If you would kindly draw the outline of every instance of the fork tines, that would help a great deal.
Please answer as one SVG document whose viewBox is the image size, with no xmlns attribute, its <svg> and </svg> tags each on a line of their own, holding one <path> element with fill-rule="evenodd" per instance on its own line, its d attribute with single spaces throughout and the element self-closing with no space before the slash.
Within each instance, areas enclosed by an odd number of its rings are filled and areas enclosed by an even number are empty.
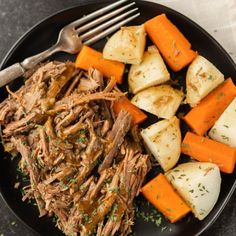
<svg viewBox="0 0 236 236">
<path fill-rule="evenodd" d="M 140 15 L 138 12 L 138 8 L 134 6 L 135 2 L 128 3 L 128 0 L 120 0 L 108 6 L 94 12 L 72 23 L 76 29 L 83 44 L 89 45 L 94 43 L 107 36 L 117 30 L 122 26 L 126 24 Z"/>
</svg>

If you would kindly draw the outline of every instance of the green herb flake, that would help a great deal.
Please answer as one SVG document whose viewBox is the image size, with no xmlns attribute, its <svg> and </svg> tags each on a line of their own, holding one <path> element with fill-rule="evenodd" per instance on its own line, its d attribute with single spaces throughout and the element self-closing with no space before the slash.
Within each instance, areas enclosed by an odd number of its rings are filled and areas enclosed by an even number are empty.
<svg viewBox="0 0 236 236">
<path fill-rule="evenodd" d="M 65 183 L 61 181 L 60 184 L 61 187 L 66 190 L 67 189 L 69 188 Z"/>
<path fill-rule="evenodd" d="M 12 220 L 11 225 L 16 225 L 16 223 L 17 222 L 13 221 Z"/>
<path fill-rule="evenodd" d="M 171 139 L 174 140 L 177 138 L 177 134 L 176 133 L 172 133 L 173 138 Z"/>
<path fill-rule="evenodd" d="M 162 222 L 162 218 L 160 216 L 159 218 L 155 220 L 155 224 L 156 226 L 160 226 Z"/>
<path fill-rule="evenodd" d="M 213 79 L 214 81 L 214 78 L 211 74 L 210 77 L 209 75 L 207 79 L 212 81 Z"/>
<path fill-rule="evenodd" d="M 57 222 L 57 217 L 55 216 L 52 217 L 52 222 L 55 223 Z"/>
<path fill-rule="evenodd" d="M 217 95 L 217 100 L 218 100 L 225 96 L 225 93 L 221 92 Z"/>
<path fill-rule="evenodd" d="M 69 183 L 77 183 L 78 180 L 75 178 L 71 178 L 69 181 Z"/>
<path fill-rule="evenodd" d="M 211 131 L 212 134 L 215 134 L 216 130 L 216 128 L 212 128 Z"/>
<path fill-rule="evenodd" d="M 79 132 L 79 134 L 84 135 L 86 135 L 86 130 L 85 129 L 81 129 Z"/>
<path fill-rule="evenodd" d="M 167 228 L 167 226 L 165 226 L 161 228 L 161 232 L 165 231 Z"/>
<path fill-rule="evenodd" d="M 57 146 L 61 144 L 62 141 L 59 139 L 58 140 L 57 138 L 56 143 Z"/>
<path fill-rule="evenodd" d="M 114 193 L 118 193 L 119 192 L 119 188 L 117 187 L 113 188 L 110 188 L 109 191 Z"/>
<path fill-rule="evenodd" d="M 189 148 L 189 144 L 182 143 L 181 146 L 184 148 Z"/>
<path fill-rule="evenodd" d="M 86 139 L 82 137 L 77 139 L 77 143 L 85 143 Z"/>
<path fill-rule="evenodd" d="M 222 139 L 228 141 L 229 141 L 229 137 L 225 136 L 226 135 L 221 135 Z"/>
</svg>

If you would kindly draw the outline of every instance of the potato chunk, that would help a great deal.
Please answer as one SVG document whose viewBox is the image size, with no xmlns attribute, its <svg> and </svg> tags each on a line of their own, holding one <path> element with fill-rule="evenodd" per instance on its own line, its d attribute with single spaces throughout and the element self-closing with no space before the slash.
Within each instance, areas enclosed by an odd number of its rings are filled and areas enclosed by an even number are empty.
<svg viewBox="0 0 236 236">
<path fill-rule="evenodd" d="M 182 101 L 184 96 L 183 92 L 179 90 L 173 88 L 169 85 L 159 85 L 161 86 L 152 87 L 144 90 L 138 93 L 132 98 L 131 102 L 138 107 L 161 118 L 169 119 L 174 116 Z"/>
<path fill-rule="evenodd" d="M 191 64 L 188 69 L 186 78 L 187 94 L 186 99 L 188 104 L 192 107 L 196 106 L 201 100 L 220 84 L 224 81 L 224 75 L 209 61 L 203 57 L 201 56 L 197 56 L 196 58 Z"/>
<path fill-rule="evenodd" d="M 209 135 L 212 139 L 230 146 L 236 148 L 236 98 L 234 98 L 234 99 L 224 112 L 216 122 L 214 126 L 212 128 L 209 133 Z"/>
<path fill-rule="evenodd" d="M 170 75 L 162 58 L 158 50 L 155 46 L 150 46 L 146 52 L 144 53 L 143 60 L 140 65 L 132 65 L 130 69 L 128 78 L 129 88 L 131 92 L 135 94 L 140 91 L 149 87 L 161 84 L 169 80 L 170 79 Z"/>
<path fill-rule="evenodd" d="M 174 167 L 178 161 L 181 151 L 181 138 L 180 123 L 178 118 L 174 117 L 169 120 L 163 120 L 156 123 L 141 131 L 141 135 L 146 145 L 151 152 L 165 171 L 167 171 Z"/>
<path fill-rule="evenodd" d="M 192 211 L 196 218 L 202 220 L 210 213 L 218 199 L 220 191 L 221 184 L 221 180 L 220 171 L 218 166 L 212 163 L 204 162 L 190 162 L 188 163 L 180 164 L 175 168 L 167 172 L 166 176 L 173 186 L 190 207 Z"/>
<path fill-rule="evenodd" d="M 123 27 L 117 32 L 113 35 L 111 37 L 106 44 L 103 50 L 103 58 L 108 59 L 123 62 L 129 64 L 140 64 L 142 60 L 146 42 L 146 35 L 143 24 L 139 26 L 133 26 Z"/>
</svg>

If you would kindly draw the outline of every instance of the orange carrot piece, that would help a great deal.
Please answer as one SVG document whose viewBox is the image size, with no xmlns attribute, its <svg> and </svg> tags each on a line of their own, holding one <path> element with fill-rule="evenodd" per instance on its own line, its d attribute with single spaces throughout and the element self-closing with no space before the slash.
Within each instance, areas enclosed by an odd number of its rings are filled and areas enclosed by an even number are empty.
<svg viewBox="0 0 236 236">
<path fill-rule="evenodd" d="M 83 47 L 77 57 L 75 64 L 76 67 L 82 69 L 87 70 L 91 67 L 99 70 L 105 77 L 110 78 L 113 76 L 116 78 L 117 83 L 121 84 L 123 75 L 125 69 L 125 65 L 123 63 L 110 60 L 104 59 L 102 53 L 95 50 L 87 46 L 83 46 Z"/>
<path fill-rule="evenodd" d="M 195 107 L 186 115 L 184 116 L 184 120 L 190 127 L 193 131 L 199 135 L 203 135 L 209 128 L 211 128 L 218 119 L 234 98 L 236 95 L 236 87 L 233 82 L 231 78 L 228 78 L 224 83 L 219 86 L 208 95 Z"/>
<path fill-rule="evenodd" d="M 132 121 L 133 124 L 139 124 L 145 120 L 147 119 L 147 115 L 143 112 L 137 107 L 131 103 L 127 97 L 123 97 L 113 103 L 113 108 L 114 112 L 118 115 L 121 110 L 125 110 L 129 112 L 132 116 L 133 120 Z"/>
<path fill-rule="evenodd" d="M 219 166 L 220 170 L 223 172 L 228 173 L 232 173 L 235 165 L 236 149 L 219 142 L 210 139 L 206 137 L 200 136 L 197 135 L 190 132 L 187 132 L 183 141 L 181 149 L 182 153 L 183 153 L 190 156 L 199 161 L 204 162 L 211 162 Z"/>
<path fill-rule="evenodd" d="M 179 71 L 187 65 L 192 62 L 198 53 L 191 50 L 191 44 L 173 23 L 167 18 L 165 14 L 161 14 L 149 20 L 145 24 L 145 29 L 147 33 L 151 39 L 160 51 L 164 59 L 173 71 Z"/>
<path fill-rule="evenodd" d="M 177 222 L 179 220 L 185 216 L 185 215 L 191 211 L 187 204 L 183 201 L 181 197 L 176 193 L 174 189 L 163 174 L 159 174 L 159 175 L 146 184 L 143 188 L 142 186 L 141 192 L 145 197 L 150 202 L 162 213 L 173 223 Z"/>
</svg>

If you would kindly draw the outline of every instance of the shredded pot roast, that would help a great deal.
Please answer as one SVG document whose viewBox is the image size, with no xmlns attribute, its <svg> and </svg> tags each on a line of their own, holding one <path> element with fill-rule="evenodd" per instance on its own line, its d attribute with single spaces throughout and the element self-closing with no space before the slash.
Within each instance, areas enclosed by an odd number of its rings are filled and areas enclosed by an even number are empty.
<svg viewBox="0 0 236 236">
<path fill-rule="evenodd" d="M 0 104 L 0 123 L 2 127 L 2 135 L 5 151 L 14 154 L 20 153 L 19 169 L 30 179 L 30 185 L 24 187 L 25 192 L 22 200 L 35 199 L 41 217 L 46 215 L 57 218 L 56 226 L 67 235 L 126 235 L 130 233 L 134 217 L 133 201 L 139 190 L 150 167 L 148 155 L 142 154 L 142 150 L 134 136 L 136 127 L 131 127 L 132 118 L 128 112 L 122 111 L 116 116 L 113 111 L 112 106 L 114 101 L 125 95 L 116 86 L 114 79 L 104 81 L 102 75 L 98 70 L 90 69 L 87 73 L 77 70 L 71 62 L 64 63 L 54 61 L 43 65 L 37 69 L 18 91 L 13 92 L 7 87 L 10 96 Z"/>
</svg>

